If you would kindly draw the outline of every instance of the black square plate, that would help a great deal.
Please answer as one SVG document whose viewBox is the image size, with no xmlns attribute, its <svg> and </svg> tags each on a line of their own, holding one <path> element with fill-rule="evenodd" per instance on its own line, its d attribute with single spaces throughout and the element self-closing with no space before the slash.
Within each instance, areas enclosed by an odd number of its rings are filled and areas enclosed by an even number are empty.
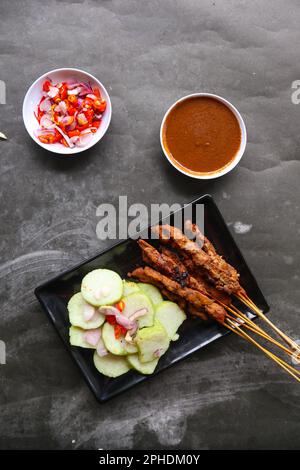
<svg viewBox="0 0 300 470">
<path fill-rule="evenodd" d="M 69 345 L 69 324 L 67 308 L 67 304 L 71 296 L 80 290 L 81 281 L 85 274 L 96 268 L 106 268 L 114 270 L 119 273 L 121 277 L 125 278 L 128 272 L 141 263 L 141 255 L 140 250 L 135 240 L 127 239 L 102 252 L 88 260 L 36 288 L 35 294 L 53 323 L 55 328 L 81 370 L 86 381 L 99 401 L 103 402 L 151 376 L 144 376 L 134 371 L 130 371 L 119 378 L 110 379 L 100 374 L 96 369 L 93 363 L 93 351 Z M 204 219 L 205 233 L 215 246 L 218 252 L 239 271 L 242 286 L 246 289 L 247 293 L 261 310 L 265 312 L 269 309 L 267 303 L 243 257 L 231 235 L 224 220 L 211 196 L 204 195 L 188 205 L 193 217 L 195 213 L 197 204 L 204 204 Z M 187 319 L 180 328 L 180 339 L 172 343 L 169 349 L 159 362 L 155 374 L 170 366 L 215 340 L 227 334 L 228 330 L 219 326 L 215 323 L 204 324 L 197 320 Z M 241 305 L 241 310 L 247 313 L 247 308 Z"/>
</svg>

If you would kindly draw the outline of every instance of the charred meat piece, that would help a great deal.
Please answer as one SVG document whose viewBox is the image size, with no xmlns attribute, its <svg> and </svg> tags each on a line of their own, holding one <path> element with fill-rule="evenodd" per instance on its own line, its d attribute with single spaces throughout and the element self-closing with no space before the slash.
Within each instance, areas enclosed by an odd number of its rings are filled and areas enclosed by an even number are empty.
<svg viewBox="0 0 300 470">
<path fill-rule="evenodd" d="M 146 264 L 149 264 L 164 274 L 171 277 L 175 281 L 177 282 L 183 287 L 187 285 L 188 272 L 184 266 L 165 254 L 166 253 L 161 253 L 157 250 L 151 245 L 144 240 L 141 239 L 137 242 L 142 250 L 143 259 Z"/>
<path fill-rule="evenodd" d="M 203 270 L 200 269 L 195 266 L 192 259 L 185 256 L 182 261 L 188 271 L 198 282 L 202 287 L 202 289 L 205 289 L 208 295 L 214 299 L 218 301 L 222 302 L 227 305 L 231 305 L 231 299 L 230 295 L 223 290 L 219 290 L 210 282 L 205 278 L 205 274 L 203 274 Z"/>
<path fill-rule="evenodd" d="M 191 273 L 188 272 L 187 268 L 176 253 L 163 246 L 160 253 L 152 246 L 143 240 L 139 240 L 139 245 L 142 249 L 144 262 L 160 272 L 170 277 L 181 285 L 181 287 L 189 287 L 196 290 L 209 297 L 218 298 L 216 299 L 225 301 L 225 296 L 230 304 L 230 299 L 226 294 L 221 291 L 219 291 L 212 286 L 200 276 L 195 276 Z"/>
<path fill-rule="evenodd" d="M 215 248 L 208 238 L 203 235 L 201 231 L 197 225 L 188 220 L 185 224 L 186 229 L 190 230 L 195 237 L 197 243 L 201 246 L 203 251 L 208 255 L 212 264 L 222 273 L 222 277 L 231 279 L 232 283 L 237 283 L 238 289 L 233 293 L 245 293 L 244 289 L 240 286 L 239 281 L 239 274 L 233 266 L 228 263 L 216 252 Z"/>
<path fill-rule="evenodd" d="M 166 289 L 172 293 L 183 298 L 185 301 L 201 311 L 204 309 L 206 313 L 220 323 L 223 324 L 226 317 L 226 312 L 222 307 L 206 296 L 198 291 L 186 287 L 182 288 L 179 283 L 169 278 L 157 271 L 149 267 L 138 268 L 131 273 L 128 273 L 129 277 L 134 277 L 146 282 L 151 283 L 161 288 Z"/>
<path fill-rule="evenodd" d="M 199 247 L 199 245 L 193 241 L 188 239 L 178 228 L 167 225 L 160 226 L 157 226 L 152 229 L 155 234 L 159 236 L 161 243 L 166 244 L 170 243 L 172 247 L 178 250 L 191 258 L 195 266 L 200 267 L 202 271 L 208 279 L 212 279 L 216 288 L 224 291 L 229 294 L 234 293 L 241 293 L 243 290 L 239 284 L 238 273 L 218 255 L 209 254 Z"/>
</svg>

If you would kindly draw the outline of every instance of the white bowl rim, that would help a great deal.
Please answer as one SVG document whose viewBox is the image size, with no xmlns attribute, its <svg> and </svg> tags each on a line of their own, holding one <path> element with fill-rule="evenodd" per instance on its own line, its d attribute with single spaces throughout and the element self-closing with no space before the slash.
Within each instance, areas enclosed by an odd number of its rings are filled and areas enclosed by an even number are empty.
<svg viewBox="0 0 300 470">
<path fill-rule="evenodd" d="M 22 112 L 23 122 L 26 129 L 31 138 L 41 147 L 50 152 L 61 155 L 74 155 L 82 152 L 87 150 L 92 147 L 96 144 L 103 138 L 107 131 L 109 127 L 111 121 L 112 111 L 112 106 L 109 94 L 107 90 L 100 80 L 93 75 L 86 71 L 78 68 L 66 67 L 51 70 L 43 74 L 34 81 L 28 89 L 24 97 L 23 101 Z M 103 89 L 107 96 L 109 104 L 109 114 L 107 124 L 102 136 L 99 135 L 97 139 L 96 137 L 92 142 L 84 147 L 80 147 L 68 148 L 69 152 L 64 152 L 62 147 L 61 151 L 60 151 L 50 145 L 44 144 L 38 140 L 28 127 L 26 122 L 25 115 L 25 107 L 29 98 L 30 93 L 37 84 L 41 79 L 45 79 L 51 74 L 66 71 L 72 71 L 81 73 L 87 76 L 100 85 L 101 88 Z M 94 134 L 95 138 L 97 133 Z"/>
<path fill-rule="evenodd" d="M 195 93 L 187 95 L 179 99 L 170 106 L 166 112 L 163 118 L 160 129 L 160 140 L 161 146 L 165 156 L 172 166 L 185 175 L 197 179 L 213 179 L 218 178 L 228 173 L 234 169 L 237 165 L 241 159 L 244 153 L 246 146 L 247 140 L 247 136 L 246 127 L 243 119 L 240 113 L 234 105 L 230 102 L 224 98 L 216 94 L 208 93 L 202 92 L 204 93 Z M 208 173 L 191 173 L 176 165 L 176 164 L 170 157 L 170 156 L 165 148 L 163 141 L 163 131 L 165 123 L 167 117 L 171 111 L 177 104 L 190 98 L 194 98 L 195 97 L 210 97 L 215 99 L 221 102 L 227 106 L 233 113 L 237 119 L 241 130 L 241 143 L 238 151 L 233 159 L 229 164 L 217 171 Z"/>
</svg>

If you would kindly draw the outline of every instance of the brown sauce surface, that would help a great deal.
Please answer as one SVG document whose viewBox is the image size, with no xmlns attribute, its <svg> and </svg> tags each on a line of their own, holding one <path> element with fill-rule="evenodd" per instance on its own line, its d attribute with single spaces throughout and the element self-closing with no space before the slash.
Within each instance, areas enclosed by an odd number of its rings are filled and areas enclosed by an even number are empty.
<svg viewBox="0 0 300 470">
<path fill-rule="evenodd" d="M 163 143 L 171 159 L 186 169 L 201 173 L 207 173 L 217 171 L 228 165 L 234 158 L 239 149 L 241 142 L 241 130 L 237 119 L 231 110 L 224 104 L 214 98 L 206 97 L 192 97 L 177 104 L 170 112 L 166 119 L 163 131 Z"/>
</svg>

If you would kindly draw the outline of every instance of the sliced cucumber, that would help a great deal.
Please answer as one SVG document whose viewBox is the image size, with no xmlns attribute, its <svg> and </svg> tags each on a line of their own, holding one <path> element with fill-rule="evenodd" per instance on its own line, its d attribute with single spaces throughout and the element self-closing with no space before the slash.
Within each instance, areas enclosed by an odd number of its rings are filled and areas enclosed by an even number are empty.
<svg viewBox="0 0 300 470">
<path fill-rule="evenodd" d="M 82 279 L 81 290 L 82 295 L 86 301 L 95 306 L 99 306 L 112 304 L 120 300 L 123 294 L 123 283 L 121 277 L 116 272 L 106 269 L 97 269 L 90 272 Z"/>
<path fill-rule="evenodd" d="M 96 346 L 93 346 L 87 342 L 86 341 L 84 337 L 85 332 L 86 331 L 81 328 L 73 326 L 71 326 L 69 330 L 70 342 L 71 346 L 76 346 L 84 348 L 96 349 Z"/>
<path fill-rule="evenodd" d="M 123 346 L 127 353 L 129 354 L 133 354 L 138 352 L 138 349 L 136 345 L 131 343 L 128 343 L 128 342 L 124 340 L 124 342 Z"/>
<path fill-rule="evenodd" d="M 84 299 L 80 292 L 72 296 L 68 303 L 69 320 L 72 325 L 85 329 L 94 329 L 99 327 L 103 324 L 105 320 L 105 316 L 99 313 L 96 309 L 91 319 L 87 321 L 84 319 L 84 310 L 87 308 L 94 308 L 89 305 Z"/>
<path fill-rule="evenodd" d="M 140 292 L 140 289 L 138 284 L 132 281 L 123 280 L 123 296 L 125 296 L 129 295 L 133 293 Z"/>
<path fill-rule="evenodd" d="M 139 288 L 148 296 L 154 305 L 156 305 L 160 304 L 163 300 L 163 298 L 158 288 L 150 284 L 146 283 L 138 283 Z"/>
<path fill-rule="evenodd" d="M 139 359 L 138 354 L 131 354 L 127 356 L 127 360 L 131 367 L 138 371 L 139 372 L 146 375 L 151 374 L 153 373 L 158 363 L 159 359 L 155 359 L 150 362 L 145 363 L 141 363 Z"/>
<path fill-rule="evenodd" d="M 144 363 L 152 361 L 160 357 L 165 353 L 169 346 L 170 340 L 166 331 L 163 325 L 156 319 L 153 326 L 144 328 L 138 331 L 136 338 L 136 342 L 139 352 L 139 358 L 140 362 Z"/>
<path fill-rule="evenodd" d="M 186 318 L 186 314 L 184 312 L 176 303 L 169 301 L 164 301 L 156 307 L 155 317 L 165 328 L 167 332 L 169 339 L 173 340 L 176 334 L 178 329 L 183 322 Z"/>
<path fill-rule="evenodd" d="M 152 303 L 148 296 L 147 296 L 141 292 L 137 292 L 129 295 L 123 298 L 124 303 L 125 307 L 122 313 L 126 316 L 129 317 L 140 309 L 147 308 L 148 313 L 138 318 L 137 320 L 139 328 L 147 327 L 148 326 L 152 326 L 154 321 L 154 308 Z"/>
<path fill-rule="evenodd" d="M 114 326 L 106 322 L 103 327 L 102 330 L 102 338 L 104 343 L 107 350 L 113 354 L 122 356 L 123 355 L 127 355 L 128 353 L 124 347 L 123 341 L 120 339 L 116 339 L 115 337 Z"/>
<path fill-rule="evenodd" d="M 94 359 L 94 364 L 98 371 L 104 375 L 108 377 L 114 378 L 120 376 L 124 374 L 130 370 L 130 366 L 126 359 L 120 356 L 116 356 L 112 354 L 109 354 L 105 356 L 99 356 L 95 350 L 93 361 Z"/>
</svg>

